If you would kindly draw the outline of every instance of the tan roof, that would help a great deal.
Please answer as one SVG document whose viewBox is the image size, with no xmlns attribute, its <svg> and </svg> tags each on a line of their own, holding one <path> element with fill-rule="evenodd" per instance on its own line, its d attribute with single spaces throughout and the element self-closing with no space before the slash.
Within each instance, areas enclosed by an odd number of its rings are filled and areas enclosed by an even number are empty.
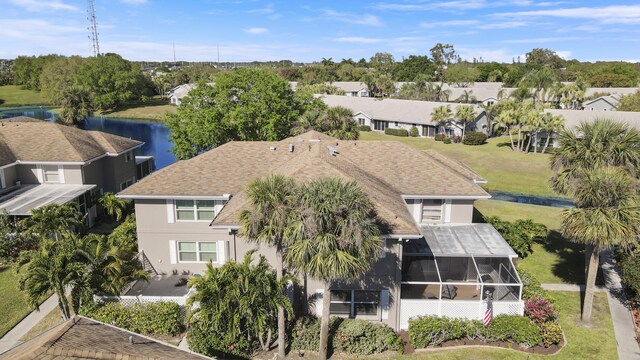
<svg viewBox="0 0 640 360">
<path fill-rule="evenodd" d="M 392 226 L 392 233 L 398 234 L 419 233 L 402 197 L 404 195 L 412 195 L 475 198 L 489 195 L 473 181 L 481 177 L 462 165 L 441 155 L 417 150 L 395 141 L 342 141 L 317 132 L 309 132 L 297 137 L 293 137 L 277 142 L 231 142 L 188 160 L 180 161 L 145 178 L 119 193 L 124 196 L 135 197 L 153 196 L 169 198 L 183 196 L 221 196 L 231 194 L 232 198 L 214 220 L 212 225 L 227 226 L 237 225 L 237 214 L 248 205 L 243 190 L 248 180 L 274 173 L 286 175 L 300 182 L 327 176 L 333 176 L 356 181 L 369 196 L 376 207 L 380 218 Z M 337 151 L 333 156 L 330 152 L 329 146 Z M 291 144 L 294 151 L 288 151 Z"/>
<path fill-rule="evenodd" d="M 143 144 L 138 141 L 98 131 L 88 131 L 47 121 L 42 121 L 24 117 L 0 120 L 0 166 L 17 161 L 68 162 L 84 162 L 103 155 L 107 153 L 112 154 L 120 153 Z"/>
<path fill-rule="evenodd" d="M 544 109 L 545 112 L 555 115 L 560 115 L 564 118 L 565 122 L 564 124 L 566 129 L 574 129 L 582 122 L 592 122 L 598 119 L 609 119 L 624 123 L 633 128 L 640 130 L 640 112 L 611 111 L 595 110 L 571 110 L 549 109 Z"/>
<path fill-rule="evenodd" d="M 28 341 L 23 343 L 0 355 L 0 359 L 49 359 L 53 360 L 70 359 L 128 359 L 132 360 L 141 359 L 159 359 L 174 360 L 179 359 L 196 360 L 209 359 L 208 357 L 188 351 L 182 350 L 177 347 L 109 325 L 83 317 L 78 316 Z"/>
</svg>

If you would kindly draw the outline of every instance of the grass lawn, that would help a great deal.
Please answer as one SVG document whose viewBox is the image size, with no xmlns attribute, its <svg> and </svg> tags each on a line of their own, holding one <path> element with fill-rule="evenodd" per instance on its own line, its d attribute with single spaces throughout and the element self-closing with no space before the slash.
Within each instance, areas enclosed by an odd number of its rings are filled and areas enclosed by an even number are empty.
<svg viewBox="0 0 640 360">
<path fill-rule="evenodd" d="M 567 343 L 558 355 L 551 357 L 506 350 L 492 349 L 471 349 L 451 350 L 435 352 L 417 352 L 410 356 L 397 356 L 396 359 L 445 359 L 449 360 L 466 359 L 547 359 L 567 360 L 574 359 L 594 359 L 611 360 L 618 359 L 615 336 L 606 295 L 605 293 L 596 293 L 595 297 L 592 323 L 591 327 L 585 327 L 580 322 L 580 309 L 581 301 L 579 292 L 551 292 L 556 299 L 560 312 L 559 322 L 565 332 Z"/>
<path fill-rule="evenodd" d="M 15 267 L 0 267 L 0 337 L 3 336 L 15 325 L 32 311 L 24 295 L 19 291 L 18 284 L 19 276 L 15 271 Z"/>
<path fill-rule="evenodd" d="M 27 105 L 46 105 L 49 103 L 42 97 L 41 92 L 23 89 L 22 90 L 21 86 L 8 85 L 4 86 L 0 86 L 0 107 L 11 107 Z"/>
<path fill-rule="evenodd" d="M 508 142 L 508 137 L 502 137 L 489 139 L 487 144 L 476 146 L 470 146 L 459 144 L 445 144 L 431 139 L 393 136 L 375 132 L 360 132 L 361 140 L 382 140 L 399 141 L 419 149 L 433 149 L 458 160 L 463 162 L 489 181 L 484 187 L 489 190 L 498 190 L 507 192 L 538 195 L 557 196 L 551 189 L 548 183 L 552 173 L 549 166 L 549 156 L 540 154 L 524 154 L 511 151 Z"/>
<path fill-rule="evenodd" d="M 110 112 L 96 113 L 97 116 L 140 119 L 159 121 L 162 121 L 164 117 L 167 113 L 177 113 L 177 107 L 169 104 L 167 99 L 163 99 L 159 97 L 155 97 L 145 102 L 135 103 L 126 105 L 121 109 Z"/>
</svg>

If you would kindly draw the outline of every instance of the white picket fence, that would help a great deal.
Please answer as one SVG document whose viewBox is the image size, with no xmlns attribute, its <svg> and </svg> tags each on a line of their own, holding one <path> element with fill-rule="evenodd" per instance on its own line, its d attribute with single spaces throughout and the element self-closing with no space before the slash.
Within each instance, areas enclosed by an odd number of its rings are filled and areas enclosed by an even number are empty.
<svg viewBox="0 0 640 360">
<path fill-rule="evenodd" d="M 118 302 L 126 306 L 130 306 L 136 304 L 146 304 L 160 302 L 172 302 L 176 303 L 181 306 L 185 306 L 189 295 L 181 296 L 147 296 L 141 295 L 135 296 L 131 295 L 115 296 L 104 296 L 94 295 L 94 301 L 101 303 L 106 302 Z"/>
<path fill-rule="evenodd" d="M 475 320 L 482 320 L 486 307 L 486 303 L 482 301 L 467 301 L 457 300 L 453 301 L 439 300 L 426 300 L 400 299 L 400 329 L 408 329 L 409 321 L 413 317 L 430 315 L 441 316 L 446 316 L 452 318 L 463 318 Z M 524 315 L 524 301 L 493 301 L 493 312 L 494 316 L 503 314 L 512 315 Z"/>
</svg>

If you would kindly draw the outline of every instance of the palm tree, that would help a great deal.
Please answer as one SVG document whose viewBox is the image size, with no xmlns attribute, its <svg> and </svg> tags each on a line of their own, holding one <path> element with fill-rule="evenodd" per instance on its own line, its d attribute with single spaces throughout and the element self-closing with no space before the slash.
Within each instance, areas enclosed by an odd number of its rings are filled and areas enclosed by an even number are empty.
<svg viewBox="0 0 640 360">
<path fill-rule="evenodd" d="M 467 123 L 471 121 L 475 120 L 477 115 L 472 105 L 467 105 L 463 106 L 456 106 L 456 113 L 455 117 L 460 120 L 463 124 L 462 133 L 462 141 L 464 139 Z"/>
<path fill-rule="evenodd" d="M 63 91 L 61 102 L 62 110 L 59 118 L 67 125 L 77 125 L 90 115 L 93 110 L 92 100 L 90 92 L 83 88 L 78 86 L 71 86 Z"/>
<path fill-rule="evenodd" d="M 507 131 L 508 135 L 509 135 L 511 148 L 515 152 L 515 147 L 514 142 L 513 135 L 511 130 L 512 126 L 516 124 L 516 111 L 512 109 L 507 108 L 501 110 L 498 115 L 495 119 L 494 127 L 498 127 L 502 128 Z"/>
<path fill-rule="evenodd" d="M 83 219 L 83 215 L 79 212 L 78 204 L 74 202 L 61 205 L 50 204 L 31 210 L 32 215 L 22 220 L 20 224 L 25 230 L 26 236 L 36 236 L 42 238 L 52 238 L 57 241 L 61 239 L 62 234 L 70 231 L 79 232 L 83 231 L 85 226 Z"/>
<path fill-rule="evenodd" d="M 631 201 L 627 186 L 634 186 L 636 182 L 624 178 L 619 172 L 623 172 L 633 179 L 637 176 L 636 169 L 640 162 L 640 132 L 624 124 L 608 120 L 598 119 L 591 123 L 582 122 L 574 131 L 566 130 L 559 134 L 559 149 L 551 156 L 551 165 L 554 173 L 551 181 L 553 189 L 558 193 L 573 196 L 576 201 L 577 208 L 565 214 L 563 218 L 563 231 L 571 240 L 585 244 L 586 276 L 586 288 L 583 312 L 583 321 L 590 321 L 593 291 L 597 266 L 597 259 L 602 248 L 610 245 L 626 243 L 629 232 L 625 225 L 627 221 L 635 216 L 626 208 Z"/>
<path fill-rule="evenodd" d="M 473 103 L 477 102 L 477 98 L 473 95 L 473 91 L 471 90 L 463 90 L 462 94 L 458 97 L 457 101 L 461 103 Z"/>
<path fill-rule="evenodd" d="M 129 205 L 129 201 L 119 198 L 113 193 L 107 191 L 101 198 L 100 196 L 99 202 L 109 216 L 117 221 L 120 221 L 124 215 L 126 210 Z"/>
<path fill-rule="evenodd" d="M 326 110 L 324 120 L 326 130 L 324 131 L 329 135 L 342 140 L 357 140 L 359 137 L 359 133 L 357 124 L 353 119 L 353 115 L 351 110 L 345 107 L 339 106 L 333 107 Z"/>
<path fill-rule="evenodd" d="M 330 309 L 331 285 L 334 280 L 357 278 L 369 269 L 373 261 L 377 259 L 382 247 L 379 228 L 376 219 L 375 208 L 364 191 L 354 181 L 343 183 L 339 178 L 322 178 L 306 184 L 300 189 L 297 203 L 299 210 L 294 213 L 294 220 L 288 230 L 293 241 L 285 253 L 285 260 L 288 265 L 311 277 L 322 281 L 324 285 L 319 354 L 321 359 L 326 359 L 327 353 Z"/>
<path fill-rule="evenodd" d="M 453 115 L 450 105 L 444 105 L 436 107 L 432 112 L 431 115 L 432 122 L 438 123 L 442 134 L 444 134 L 446 125 L 449 123 Z"/>
<path fill-rule="evenodd" d="M 541 120 L 542 122 L 542 128 L 547 134 L 546 141 L 541 153 L 544 154 L 546 150 L 553 135 L 564 128 L 564 118 L 560 115 L 554 116 L 549 113 L 544 113 Z"/>
<path fill-rule="evenodd" d="M 68 241 L 54 241 L 46 239 L 41 242 L 40 249 L 21 253 L 18 270 L 22 273 L 19 282 L 19 289 L 26 293 L 29 304 L 38 311 L 39 305 L 52 292 L 58 296 L 58 304 L 63 320 L 69 319 L 71 314 L 68 300 L 65 294 L 65 287 L 77 285 L 86 270 L 85 266 L 74 259 L 73 248 Z"/>
<path fill-rule="evenodd" d="M 297 119 L 293 126 L 292 131 L 292 135 L 299 135 L 311 130 L 321 131 L 322 121 L 324 114 L 323 110 L 316 109 L 312 109 L 305 112 Z"/>
<path fill-rule="evenodd" d="M 596 276 L 599 263 L 600 250 L 616 246 L 628 247 L 636 243 L 640 233 L 637 225 L 640 221 L 640 210 L 637 206 L 637 181 L 621 168 L 612 166 L 605 166 L 587 170 L 583 169 L 577 171 L 571 194 L 576 202 L 576 207 L 564 211 L 562 217 L 562 224 L 561 231 L 564 236 L 574 242 L 584 244 L 587 261 L 586 283 L 582 314 L 582 319 L 585 323 L 590 321 L 592 310 Z"/>
<path fill-rule="evenodd" d="M 545 67 L 538 70 L 532 70 L 523 77 L 520 84 L 533 90 L 535 95 L 536 100 L 542 103 L 545 99 L 547 90 L 553 87 L 557 80 L 555 74 L 551 68 Z"/>
<path fill-rule="evenodd" d="M 242 237 L 251 241 L 276 247 L 276 280 L 281 281 L 283 274 L 283 253 L 290 242 L 285 232 L 289 224 L 295 201 L 296 185 L 292 179 L 279 175 L 272 174 L 263 179 L 256 179 L 248 183 L 245 190 L 249 199 L 251 210 L 243 210 L 239 216 L 241 226 L 240 233 Z M 278 309 L 278 348 L 280 356 L 285 357 L 285 311 L 282 305 Z"/>
</svg>

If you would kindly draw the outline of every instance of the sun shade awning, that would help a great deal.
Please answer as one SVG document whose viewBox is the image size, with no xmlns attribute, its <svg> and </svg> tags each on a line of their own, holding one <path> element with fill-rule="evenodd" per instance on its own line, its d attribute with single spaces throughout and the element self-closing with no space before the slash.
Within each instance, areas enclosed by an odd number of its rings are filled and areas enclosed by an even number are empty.
<svg viewBox="0 0 640 360">
<path fill-rule="evenodd" d="M 405 248 L 405 253 L 426 254 L 437 256 L 483 256 L 494 257 L 498 256 L 513 257 L 517 257 L 517 255 L 509 245 L 495 229 L 491 224 L 471 224 L 469 225 L 422 225 L 420 228 L 423 238 L 416 240 L 411 240 L 409 246 Z"/>
<path fill-rule="evenodd" d="M 95 187 L 95 185 L 52 184 L 40 184 L 38 185 L 25 185 L 18 189 L 0 197 L 0 212 L 6 211 L 9 215 L 24 216 L 31 215 L 30 210 L 50 204 L 56 204 L 61 205 L 73 200 Z"/>
</svg>

